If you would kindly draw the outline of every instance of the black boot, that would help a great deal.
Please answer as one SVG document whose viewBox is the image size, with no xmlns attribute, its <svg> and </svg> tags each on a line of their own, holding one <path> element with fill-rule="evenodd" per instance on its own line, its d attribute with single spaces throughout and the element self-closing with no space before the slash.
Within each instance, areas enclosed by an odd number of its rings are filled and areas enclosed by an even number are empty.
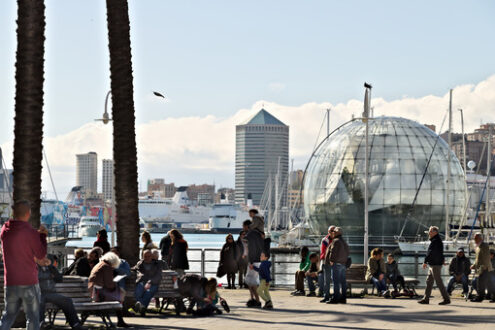
<svg viewBox="0 0 495 330">
<path fill-rule="evenodd" d="M 122 310 L 118 310 L 117 312 L 116 310 L 116 315 L 118 319 L 117 327 L 127 328 L 131 327 L 127 324 L 126 324 L 123 318 L 123 314 Z"/>
</svg>

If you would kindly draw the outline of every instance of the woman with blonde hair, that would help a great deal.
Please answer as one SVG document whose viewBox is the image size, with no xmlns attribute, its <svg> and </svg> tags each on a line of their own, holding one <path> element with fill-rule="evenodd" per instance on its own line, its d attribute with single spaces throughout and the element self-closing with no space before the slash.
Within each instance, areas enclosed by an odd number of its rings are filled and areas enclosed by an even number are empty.
<svg viewBox="0 0 495 330">
<path fill-rule="evenodd" d="M 88 280 L 88 288 L 92 294 L 93 300 L 98 302 L 103 301 L 117 301 L 122 303 L 124 298 L 121 294 L 119 286 L 114 282 L 113 278 L 114 270 L 120 266 L 120 259 L 114 252 L 108 252 L 101 257 L 99 262 L 92 270 Z M 124 321 L 122 311 L 117 309 L 116 314 L 118 318 L 118 327 L 129 327 Z"/>
</svg>

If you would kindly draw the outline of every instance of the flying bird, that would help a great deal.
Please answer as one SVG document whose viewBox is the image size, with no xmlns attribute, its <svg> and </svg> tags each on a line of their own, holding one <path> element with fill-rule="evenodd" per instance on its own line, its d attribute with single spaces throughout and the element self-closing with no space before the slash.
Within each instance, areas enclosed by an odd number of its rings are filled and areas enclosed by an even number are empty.
<svg viewBox="0 0 495 330">
<path fill-rule="evenodd" d="M 153 94 L 158 97 L 164 98 L 165 100 L 165 96 L 162 94 L 158 92 L 154 91 L 153 90 Z"/>
</svg>

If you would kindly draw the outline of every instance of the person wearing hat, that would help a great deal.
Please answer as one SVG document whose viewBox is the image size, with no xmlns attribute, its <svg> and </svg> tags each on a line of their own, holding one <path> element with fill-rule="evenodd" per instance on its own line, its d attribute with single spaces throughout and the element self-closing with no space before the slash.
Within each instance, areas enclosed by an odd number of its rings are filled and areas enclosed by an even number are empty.
<svg viewBox="0 0 495 330">
<path fill-rule="evenodd" d="M 427 276 L 425 293 L 422 299 L 417 303 L 422 304 L 429 304 L 429 299 L 435 282 L 444 300 L 438 304 L 441 305 L 445 305 L 450 304 L 450 297 L 444 285 L 441 275 L 441 271 L 445 260 L 443 250 L 443 243 L 439 234 L 439 228 L 435 226 L 431 226 L 428 232 L 430 240 L 430 244 L 423 264 L 423 269 L 428 268 L 428 276 Z"/>
<path fill-rule="evenodd" d="M 321 301 L 322 303 L 330 301 L 330 296 L 331 272 L 331 267 L 329 262 L 326 262 L 326 257 L 329 250 L 328 247 L 332 244 L 332 239 L 331 235 L 336 227 L 332 225 L 328 227 L 328 234 L 322 239 L 320 249 L 320 256 L 322 273 L 319 276 L 319 296 L 324 298 Z"/>
<path fill-rule="evenodd" d="M 458 249 L 455 257 L 451 261 L 449 267 L 449 273 L 451 277 L 448 284 L 447 289 L 448 294 L 451 295 L 454 288 L 454 283 L 462 283 L 464 296 L 467 296 L 469 289 L 468 282 L 468 278 L 471 271 L 470 267 L 471 265 L 470 261 L 465 255 L 464 249 L 462 247 Z"/>
</svg>

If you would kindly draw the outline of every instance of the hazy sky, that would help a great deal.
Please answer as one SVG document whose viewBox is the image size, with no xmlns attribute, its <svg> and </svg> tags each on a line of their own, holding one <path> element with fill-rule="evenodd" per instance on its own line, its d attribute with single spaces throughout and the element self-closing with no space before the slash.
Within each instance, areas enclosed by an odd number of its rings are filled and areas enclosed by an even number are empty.
<svg viewBox="0 0 495 330">
<path fill-rule="evenodd" d="M 161 177 L 179 184 L 211 182 L 226 186 L 233 186 L 234 142 L 234 125 L 254 114 L 263 104 L 291 126 L 291 157 L 296 158 L 296 166 L 302 167 L 311 151 L 320 125 L 324 108 L 331 105 L 343 112 L 334 114 L 336 124 L 350 118 L 350 109 L 358 114 L 365 80 L 374 84 L 373 99 L 384 106 L 381 114 L 396 114 L 439 125 L 440 117 L 431 115 L 437 108 L 441 113 L 448 104 L 444 103 L 449 88 L 463 86 L 465 99 L 457 106 L 466 108 L 467 126 L 472 129 L 482 121 L 495 120 L 495 82 L 494 1 L 488 1 L 204 1 L 130 0 L 131 34 L 138 136 L 140 182 L 150 177 Z M 103 113 L 104 97 L 109 88 L 109 80 L 105 0 L 78 1 L 46 0 L 45 141 L 57 188 L 63 196 L 74 183 L 75 153 L 97 150 L 101 159 L 111 156 L 110 128 L 92 122 Z M 0 1 L 0 142 L 10 163 L 13 131 L 16 1 Z M 153 89 L 165 93 L 167 102 L 151 96 Z M 301 126 L 301 118 L 311 115 L 311 126 Z M 52 191 L 44 175 L 44 190 Z"/>
</svg>

